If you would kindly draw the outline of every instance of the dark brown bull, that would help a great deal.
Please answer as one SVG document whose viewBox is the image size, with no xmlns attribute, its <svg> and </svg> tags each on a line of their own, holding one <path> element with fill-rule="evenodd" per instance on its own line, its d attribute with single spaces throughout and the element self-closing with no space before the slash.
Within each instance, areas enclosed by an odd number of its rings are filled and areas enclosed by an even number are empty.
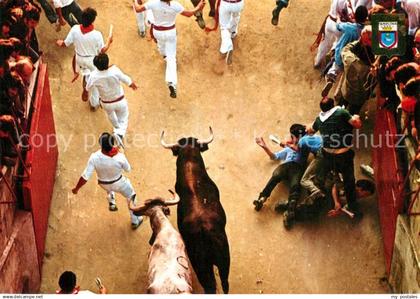
<svg viewBox="0 0 420 299">
<path fill-rule="evenodd" d="M 210 127 L 211 137 L 207 140 L 199 140 L 192 137 L 179 139 L 176 144 L 165 144 L 163 131 L 161 137 L 161 143 L 165 148 L 170 149 L 177 158 L 177 168 L 176 191 L 181 198 L 177 209 L 177 216 L 178 228 L 184 240 L 191 263 L 200 282 L 206 293 L 216 293 L 216 284 L 213 267 L 214 265 L 218 267 L 219 274 L 224 294 L 229 292 L 229 284 L 228 280 L 230 264 L 230 257 L 228 240 L 225 232 L 226 216 L 220 201 L 218 188 L 208 175 L 201 154 L 208 149 L 208 145 L 213 139 L 213 133 Z"/>
<path fill-rule="evenodd" d="M 152 245 L 149 256 L 148 281 L 148 287 L 147 292 L 150 294 L 188 294 L 192 293 L 192 274 L 186 252 L 184 243 L 180 235 L 171 224 L 165 215 L 169 215 L 169 209 L 167 206 L 179 204 L 179 196 L 171 191 L 173 195 L 172 199 L 167 200 L 160 198 L 156 198 L 151 200 L 147 200 L 143 205 L 137 206 L 131 201 L 129 206 L 136 216 L 145 215 L 150 217 L 150 223 L 153 233 L 150 244 Z"/>
<path fill-rule="evenodd" d="M 202 12 L 200 11 L 195 14 L 197 22 L 200 27 L 200 28 L 204 29 L 206 25 L 205 26 L 205 21 L 204 21 Z M 214 17 L 216 16 L 216 0 L 209 0 L 210 6 L 210 10 L 209 15 L 210 17 Z M 195 8 L 201 0 L 191 0 L 191 1 Z M 217 1 L 221 1 L 222 0 L 217 0 Z"/>
</svg>

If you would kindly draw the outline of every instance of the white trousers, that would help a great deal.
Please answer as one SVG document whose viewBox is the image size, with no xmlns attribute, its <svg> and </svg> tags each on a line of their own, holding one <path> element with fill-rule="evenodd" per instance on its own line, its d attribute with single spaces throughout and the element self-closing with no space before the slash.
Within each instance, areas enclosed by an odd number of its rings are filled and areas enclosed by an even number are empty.
<svg viewBox="0 0 420 299">
<path fill-rule="evenodd" d="M 127 207 L 132 197 L 136 194 L 133 188 L 129 179 L 123 176 L 121 179 L 116 182 L 112 184 L 99 184 L 107 193 L 107 199 L 109 203 L 111 203 L 115 204 L 115 193 L 118 193 L 125 197 L 127 201 Z M 129 211 L 131 223 L 136 224 L 139 222 L 139 217 L 133 214 L 133 213 L 129 208 Z"/>
<path fill-rule="evenodd" d="M 93 58 L 95 57 L 82 57 L 76 54 L 76 71 L 80 72 L 86 82 L 88 81 L 90 74 L 92 71 L 96 70 L 96 68 L 93 63 Z M 89 101 L 91 106 L 94 107 L 98 107 L 99 105 L 99 93 L 96 89 L 92 89 L 89 93 Z"/>
<path fill-rule="evenodd" d="M 317 54 L 315 58 L 314 64 L 315 66 L 319 66 L 324 60 L 327 54 L 332 48 L 333 46 L 340 37 L 342 34 L 341 32 L 337 30 L 336 26 L 336 22 L 334 22 L 329 16 L 326 21 L 324 38 L 321 42 L 318 48 Z"/>
<path fill-rule="evenodd" d="M 341 74 L 342 74 L 344 70 L 343 68 L 339 66 L 334 62 L 330 69 L 328 71 L 326 75 L 327 80 L 332 80 L 330 81 L 336 82 L 336 81 Z"/>
<path fill-rule="evenodd" d="M 127 131 L 129 114 L 128 105 L 126 98 L 114 103 L 106 103 L 102 102 L 102 106 L 106 113 L 114 129 L 114 134 L 122 135 L 124 137 Z"/>
<path fill-rule="evenodd" d="M 152 10 L 146 10 L 146 11 L 139 13 L 136 12 L 136 18 L 138 29 L 140 32 L 144 32 L 146 31 L 146 27 L 150 27 L 150 25 L 154 23 L 154 18 Z"/>
<path fill-rule="evenodd" d="M 176 29 L 166 30 L 161 31 L 153 29 L 153 34 L 157 41 L 158 50 L 162 56 L 166 56 L 165 61 L 166 59 L 166 71 L 165 80 L 167 84 L 171 83 L 175 88 L 177 84 L 177 73 L 176 56 L 177 36 Z"/>
<path fill-rule="evenodd" d="M 219 11 L 219 22 L 221 34 L 221 41 L 220 52 L 223 54 L 233 50 L 233 46 L 232 37 L 235 37 L 238 33 L 238 27 L 240 19 L 240 14 L 243 9 L 244 5 L 244 1 L 236 3 L 229 3 L 221 0 Z"/>
</svg>

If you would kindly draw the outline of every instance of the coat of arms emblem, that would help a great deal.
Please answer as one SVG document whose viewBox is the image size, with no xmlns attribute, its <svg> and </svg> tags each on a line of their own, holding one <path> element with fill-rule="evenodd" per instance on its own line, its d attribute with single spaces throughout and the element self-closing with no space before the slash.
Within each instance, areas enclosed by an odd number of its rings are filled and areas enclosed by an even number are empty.
<svg viewBox="0 0 420 299">
<path fill-rule="evenodd" d="M 381 48 L 390 49 L 397 48 L 398 46 L 398 22 L 379 22 L 378 27 L 378 32 L 379 36 L 378 37 L 379 45 Z"/>
</svg>

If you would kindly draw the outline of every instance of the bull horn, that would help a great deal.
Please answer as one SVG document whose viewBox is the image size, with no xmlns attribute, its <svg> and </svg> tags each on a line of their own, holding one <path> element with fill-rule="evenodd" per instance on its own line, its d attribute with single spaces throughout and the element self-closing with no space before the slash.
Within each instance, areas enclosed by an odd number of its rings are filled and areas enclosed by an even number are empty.
<svg viewBox="0 0 420 299">
<path fill-rule="evenodd" d="M 135 202 L 131 200 L 130 201 L 128 205 L 128 207 L 131 211 L 136 212 L 138 212 L 144 209 L 144 205 L 141 205 L 137 206 L 133 203 Z"/>
<path fill-rule="evenodd" d="M 167 149 L 171 149 L 175 146 L 177 145 L 175 144 L 167 144 L 164 140 L 164 136 L 165 132 L 163 130 L 161 133 L 160 141 L 162 146 Z"/>
<path fill-rule="evenodd" d="M 208 144 L 212 142 L 214 138 L 213 131 L 211 126 L 209 126 L 210 133 L 210 137 L 208 139 L 204 140 L 198 140 L 198 143 L 203 144 Z"/>
<path fill-rule="evenodd" d="M 179 203 L 180 199 L 179 195 L 175 192 L 171 191 L 173 190 L 168 190 L 173 196 L 173 198 L 165 200 L 165 205 L 168 206 L 175 205 Z"/>
</svg>

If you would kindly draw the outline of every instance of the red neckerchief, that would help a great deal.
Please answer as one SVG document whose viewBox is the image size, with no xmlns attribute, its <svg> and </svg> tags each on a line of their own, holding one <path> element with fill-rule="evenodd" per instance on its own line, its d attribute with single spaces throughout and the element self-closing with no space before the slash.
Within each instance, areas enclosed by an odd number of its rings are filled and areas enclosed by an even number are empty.
<svg viewBox="0 0 420 299">
<path fill-rule="evenodd" d="M 82 25 L 80 25 L 80 29 L 82 33 L 82 34 L 86 34 L 94 30 L 94 27 L 92 23 L 91 25 L 90 25 L 86 27 L 85 27 Z"/>
<path fill-rule="evenodd" d="M 107 156 L 112 157 L 118 154 L 118 152 L 119 152 L 117 147 L 113 147 L 109 152 L 106 152 L 102 151 L 103 154 Z"/>
</svg>

